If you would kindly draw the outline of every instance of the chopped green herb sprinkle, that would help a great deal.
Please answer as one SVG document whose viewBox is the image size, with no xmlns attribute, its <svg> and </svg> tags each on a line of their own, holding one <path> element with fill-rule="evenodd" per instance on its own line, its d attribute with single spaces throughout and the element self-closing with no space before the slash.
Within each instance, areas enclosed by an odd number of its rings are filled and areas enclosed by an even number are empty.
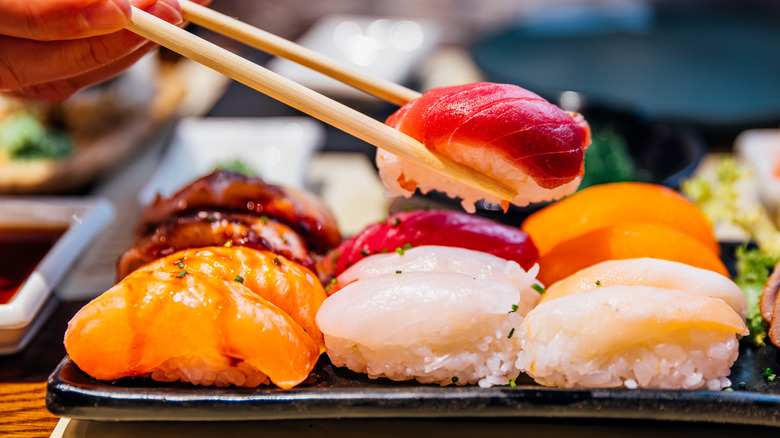
<svg viewBox="0 0 780 438">
<path fill-rule="evenodd" d="M 327 284 L 324 288 L 325 291 L 328 292 L 331 290 L 331 286 L 332 286 L 331 284 Z"/>
<path fill-rule="evenodd" d="M 764 378 L 765 377 L 767 377 L 772 374 L 773 374 L 773 372 L 771 368 L 766 368 L 763 373 Z"/>
<path fill-rule="evenodd" d="M 408 205 L 403 207 L 403 211 L 410 212 L 408 211 L 412 211 L 416 208 L 414 206 Z"/>
<path fill-rule="evenodd" d="M 413 248 L 413 245 L 411 243 L 407 243 L 402 246 L 402 247 L 405 251 L 406 250 Z"/>
<path fill-rule="evenodd" d="M 766 378 L 767 381 L 772 382 L 776 379 L 776 374 L 772 374 Z"/>
<path fill-rule="evenodd" d="M 727 387 L 722 390 L 725 392 L 733 392 L 734 390 L 734 389 L 730 387 Z"/>
<path fill-rule="evenodd" d="M 211 223 L 213 223 L 217 221 L 218 220 L 214 217 L 209 215 L 205 217 L 206 222 Z"/>
<path fill-rule="evenodd" d="M 432 209 L 432 207 L 428 204 L 423 205 L 423 210 L 427 211 Z"/>
<path fill-rule="evenodd" d="M 741 389 L 745 389 L 747 386 L 746 382 L 740 382 L 738 385 L 739 388 Z"/>
<path fill-rule="evenodd" d="M 514 304 L 512 306 L 512 310 L 508 313 L 511 313 L 516 312 L 519 308 L 519 306 Z"/>
<path fill-rule="evenodd" d="M 281 264 L 281 262 L 279 258 L 277 257 L 275 257 L 273 261 L 276 266 L 280 266 Z"/>
<path fill-rule="evenodd" d="M 378 253 L 383 254 L 388 252 L 388 249 L 384 247 L 383 248 L 382 247 Z"/>
<path fill-rule="evenodd" d="M 397 247 L 395 250 L 395 252 L 402 256 L 404 255 L 404 249 L 400 247 Z"/>
<path fill-rule="evenodd" d="M 510 380 L 509 383 L 510 387 L 514 387 L 513 388 L 517 386 L 515 381 L 514 380 Z"/>
<path fill-rule="evenodd" d="M 261 222 L 264 224 L 265 224 L 269 221 L 269 217 L 265 215 L 262 215 L 260 218 Z"/>
<path fill-rule="evenodd" d="M 540 285 L 536 283 L 535 283 L 531 285 L 531 288 L 538 292 L 540 294 L 545 294 L 546 291 L 545 288 Z"/>
<path fill-rule="evenodd" d="M 453 376 L 452 378 L 452 382 L 455 383 L 459 382 L 457 381 L 459 380 L 457 376 Z"/>
<path fill-rule="evenodd" d="M 600 280 L 596 280 L 595 284 L 597 285 L 595 286 L 600 286 L 601 284 Z"/>
<path fill-rule="evenodd" d="M 244 282 L 244 278 L 242 276 L 238 275 L 237 275 L 234 280 L 237 282 L 242 283 Z"/>
<path fill-rule="evenodd" d="M 507 337 L 509 339 L 511 339 L 513 337 L 515 330 L 515 328 L 512 328 L 509 333 Z"/>
<path fill-rule="evenodd" d="M 332 278 L 334 279 L 331 279 L 330 283 L 332 284 L 336 284 L 338 283 L 338 279 L 336 278 Z"/>
<path fill-rule="evenodd" d="M 224 247 L 230 248 L 231 246 L 232 248 L 233 242 L 231 241 L 227 241 L 226 243 L 225 241 Z"/>
<path fill-rule="evenodd" d="M 400 270 L 396 270 L 395 272 L 396 274 L 400 274 L 403 272 Z"/>
<path fill-rule="evenodd" d="M 369 256 L 370 254 L 370 252 L 364 249 L 360 251 L 360 254 L 363 256 Z"/>
<path fill-rule="evenodd" d="M 186 270 L 182 270 L 177 276 L 177 278 L 181 278 L 185 276 L 188 272 Z"/>
<path fill-rule="evenodd" d="M 401 221 L 400 218 L 394 218 L 394 219 L 391 223 L 392 226 L 397 226 L 399 225 Z"/>
<path fill-rule="evenodd" d="M 766 368 L 763 373 L 763 375 L 767 381 L 772 382 L 775 380 L 776 376 L 775 372 L 774 374 L 771 368 Z"/>
</svg>

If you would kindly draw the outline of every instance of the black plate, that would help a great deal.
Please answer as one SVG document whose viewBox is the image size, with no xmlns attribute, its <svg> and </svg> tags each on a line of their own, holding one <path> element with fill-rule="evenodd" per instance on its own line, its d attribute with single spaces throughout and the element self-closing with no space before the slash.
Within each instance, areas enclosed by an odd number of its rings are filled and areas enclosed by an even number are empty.
<svg viewBox="0 0 780 438">
<path fill-rule="evenodd" d="M 780 426 L 780 382 L 768 382 L 763 376 L 764 368 L 780 366 L 780 350 L 772 346 L 759 349 L 743 346 L 731 374 L 734 391 L 671 391 L 615 389 L 571 390 L 541 387 L 525 378 L 515 387 L 502 386 L 489 388 L 424 385 L 413 382 L 395 382 L 385 379 L 374 380 L 332 365 L 324 354 L 307 382 L 290 390 L 267 388 L 252 389 L 199 387 L 180 383 L 167 384 L 139 378 L 130 378 L 108 383 L 90 378 L 66 357 L 48 379 L 47 408 L 56 415 L 79 419 L 122 421 L 151 420 L 184 421 L 190 420 L 215 421 L 338 418 L 423 417 L 467 417 L 583 419 L 611 421 L 650 420 L 726 423 Z"/>
</svg>

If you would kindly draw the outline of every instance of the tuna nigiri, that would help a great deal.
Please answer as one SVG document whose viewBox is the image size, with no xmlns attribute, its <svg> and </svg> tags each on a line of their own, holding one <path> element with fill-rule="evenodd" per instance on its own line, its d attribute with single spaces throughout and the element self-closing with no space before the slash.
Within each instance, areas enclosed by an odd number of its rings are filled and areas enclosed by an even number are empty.
<svg viewBox="0 0 780 438">
<path fill-rule="evenodd" d="M 391 252 L 411 246 L 430 245 L 439 245 L 465 248 L 489 253 L 504 259 L 515 261 L 525 270 L 531 269 L 538 259 L 538 251 L 527 234 L 516 227 L 508 226 L 486 218 L 454 211 L 438 210 L 415 210 L 401 212 L 390 216 L 384 221 L 369 226 L 353 237 L 343 242 L 318 263 L 318 272 L 323 280 L 338 275 L 350 266 L 369 255 L 384 252 Z"/>
<path fill-rule="evenodd" d="M 605 286 L 593 290 L 560 297 L 540 304 L 526 315 L 517 332 L 522 348 L 518 354 L 517 367 L 532 376 L 536 382 L 543 385 L 563 387 L 611 387 L 675 389 L 697 389 L 719 390 L 730 385 L 728 378 L 730 367 L 738 356 L 738 335 L 748 334 L 744 321 L 730 306 L 720 299 L 673 290 L 643 286 Z"/>
<path fill-rule="evenodd" d="M 549 201 L 574 192 L 578 186 L 584 170 L 583 163 L 585 151 L 590 143 L 590 127 L 581 115 L 567 113 L 534 93 L 514 85 L 486 83 L 477 83 L 435 89 L 408 103 L 387 119 L 386 123 L 423 143 L 426 148 L 495 178 L 516 189 L 518 193 L 512 203 L 522 206 L 532 202 Z M 498 204 L 501 200 L 449 178 L 431 174 L 427 170 L 380 149 L 376 159 L 382 180 L 392 195 L 411 196 L 416 188 L 425 193 L 431 190 L 446 192 L 450 197 L 461 197 L 464 210 L 475 212 L 474 202 L 482 198 Z"/>
<path fill-rule="evenodd" d="M 160 381 L 182 381 L 203 385 L 254 387 L 270 381 L 282 388 L 291 388 L 306 379 L 321 354 L 317 343 L 290 316 L 237 281 L 206 277 L 196 273 L 176 274 L 167 272 L 137 271 L 80 310 L 69 323 L 64 342 L 68 355 L 80 369 L 96 379 L 112 380 L 133 376 L 147 376 Z"/>
</svg>

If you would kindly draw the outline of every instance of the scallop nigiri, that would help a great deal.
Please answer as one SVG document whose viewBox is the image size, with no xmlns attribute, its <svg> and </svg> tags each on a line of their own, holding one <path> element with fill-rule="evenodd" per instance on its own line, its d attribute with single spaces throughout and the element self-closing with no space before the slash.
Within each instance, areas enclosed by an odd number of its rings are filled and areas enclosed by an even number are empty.
<svg viewBox="0 0 780 438">
<path fill-rule="evenodd" d="M 531 287 L 536 283 L 535 278 L 538 266 L 526 271 L 518 264 L 484 252 L 461 248 L 427 245 L 387 254 L 377 254 L 364 258 L 341 274 L 331 286 L 329 293 L 334 293 L 348 284 L 370 277 L 386 274 L 401 274 L 413 272 L 445 272 L 458 273 L 480 279 L 499 281 L 514 286 L 521 294 L 519 313 L 523 316 L 539 302 L 541 295 Z"/>
<path fill-rule="evenodd" d="M 385 377 L 395 380 L 415 379 L 423 383 L 456 384 L 460 385 L 478 383 L 482 386 L 506 384 L 520 374 L 514 363 L 519 346 L 514 333 L 523 317 L 517 310 L 522 300 L 520 292 L 510 284 L 461 274 L 433 272 L 412 272 L 373 276 L 351 283 L 326 300 L 317 315 L 316 321 L 325 336 L 327 353 L 334 365 L 347 367 L 354 371 L 367 373 L 370 378 Z"/>
<path fill-rule="evenodd" d="M 542 385 L 564 387 L 611 387 L 675 389 L 697 389 L 719 390 L 731 385 L 727 377 L 738 355 L 738 335 L 746 335 L 748 331 L 741 317 L 730 306 L 720 299 L 673 290 L 643 286 L 608 286 L 560 297 L 541 304 L 528 313 L 516 333 L 522 345 L 516 365 Z"/>
<path fill-rule="evenodd" d="M 744 320 L 748 308 L 744 292 L 730 279 L 715 272 L 681 263 L 651 258 L 606 261 L 584 269 L 551 285 L 542 298 L 543 303 L 560 297 L 608 286 L 648 286 L 669 289 L 721 299 L 731 306 Z"/>
<path fill-rule="evenodd" d="M 423 143 L 426 148 L 495 178 L 516 189 L 518 193 L 512 203 L 521 206 L 531 203 L 556 199 L 576 191 L 582 176 L 585 151 L 590 143 L 590 127 L 580 114 L 567 113 L 535 94 L 516 85 L 485 83 L 476 83 L 458 86 L 433 89 L 405 105 L 387 119 L 386 123 Z M 431 190 L 446 192 L 449 196 L 461 198 L 464 209 L 471 212 L 475 211 L 474 202 L 483 199 L 498 204 L 501 200 L 449 178 L 432 174 L 427 170 L 380 149 L 376 159 L 382 180 L 392 195 L 411 196 L 416 188 L 425 193 Z"/>
<path fill-rule="evenodd" d="M 182 381 L 203 385 L 255 387 L 270 381 L 282 388 L 291 388 L 306 379 L 320 356 L 319 346 L 290 316 L 237 281 L 206 277 L 196 273 L 176 274 L 167 272 L 137 271 L 80 309 L 69 323 L 64 340 L 67 354 L 80 369 L 96 379 L 112 380 L 133 376 L 147 376 L 160 381 Z"/>
<path fill-rule="evenodd" d="M 159 259 L 139 269 L 142 270 L 174 273 L 178 275 L 182 274 L 197 273 L 207 276 L 241 283 L 255 293 L 272 303 L 286 313 L 295 321 L 324 349 L 321 333 L 314 322 L 317 311 L 326 297 L 324 289 L 314 273 L 304 267 L 270 251 L 263 251 L 245 247 L 205 247 L 183 250 Z"/>
</svg>

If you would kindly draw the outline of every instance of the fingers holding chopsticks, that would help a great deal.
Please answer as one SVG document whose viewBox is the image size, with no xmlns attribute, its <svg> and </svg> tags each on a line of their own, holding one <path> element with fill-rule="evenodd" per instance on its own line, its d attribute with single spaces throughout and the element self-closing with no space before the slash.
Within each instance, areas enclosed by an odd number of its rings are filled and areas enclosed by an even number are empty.
<svg viewBox="0 0 780 438">
<path fill-rule="evenodd" d="M 107 79 L 123 71 L 156 46 L 135 34 L 122 29 L 130 19 L 131 7 L 138 7 L 170 23 L 180 25 L 184 24 L 179 3 L 175 0 L 30 0 L 23 2 L 15 0 L 0 0 L 0 92 L 18 97 L 48 100 L 60 100 L 69 96 L 79 89 Z M 211 0 L 200 0 L 204 5 Z"/>
</svg>

